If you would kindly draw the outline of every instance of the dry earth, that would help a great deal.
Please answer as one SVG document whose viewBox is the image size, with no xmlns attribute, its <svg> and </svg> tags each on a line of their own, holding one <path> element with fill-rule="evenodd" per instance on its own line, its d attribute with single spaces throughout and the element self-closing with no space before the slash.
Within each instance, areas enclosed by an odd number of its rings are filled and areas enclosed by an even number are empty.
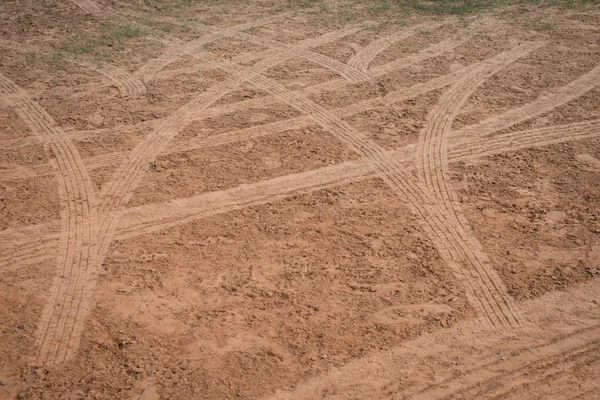
<svg viewBox="0 0 600 400">
<path fill-rule="evenodd" d="M 5 0 L 0 5 L 0 399 L 8 399 L 443 399 L 600 399 L 600 9 L 593 5 L 579 10 L 522 6 L 464 17 L 411 14 L 393 18 L 368 4 L 353 3 L 359 17 L 336 19 L 327 8 L 351 3 L 235 2 L 70 0 Z"/>
</svg>

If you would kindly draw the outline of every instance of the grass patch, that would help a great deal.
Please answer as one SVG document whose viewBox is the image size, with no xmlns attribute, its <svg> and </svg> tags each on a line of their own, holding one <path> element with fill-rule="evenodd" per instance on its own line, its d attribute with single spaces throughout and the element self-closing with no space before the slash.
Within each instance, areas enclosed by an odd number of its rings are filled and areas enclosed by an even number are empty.
<svg viewBox="0 0 600 400">
<path fill-rule="evenodd" d="M 127 38 L 131 38 L 143 35 L 147 33 L 147 29 L 135 24 L 127 23 L 126 24 L 114 25 L 112 27 L 108 27 L 107 30 L 110 37 L 118 41 Z"/>
<path fill-rule="evenodd" d="M 518 6 L 529 6 L 535 9 L 554 7 L 573 10 L 584 9 L 588 6 L 600 4 L 600 0 L 372 0 L 368 1 L 362 0 L 345 0 L 335 3 L 328 2 L 324 0 L 287 0 L 288 8 L 313 16 L 317 24 L 336 25 L 359 21 L 372 17 L 382 23 L 397 23 L 413 14 L 425 15 L 448 16 L 452 15 L 461 17 L 465 17 L 490 12 L 495 12 L 501 15 L 508 15 L 511 7 Z M 534 28 L 538 30 L 545 30 L 552 29 L 552 25 L 542 24 Z M 524 12 L 520 8 L 518 12 Z"/>
<path fill-rule="evenodd" d="M 76 35 L 70 38 L 67 42 L 45 54 L 38 55 L 37 59 L 45 62 L 53 68 L 64 69 L 69 59 L 77 59 L 81 56 L 94 63 L 100 68 L 104 62 L 113 61 L 117 54 L 124 51 L 128 41 L 153 33 L 159 34 L 161 30 L 155 30 L 147 26 L 134 23 L 117 21 L 111 21 L 102 25 L 95 35 L 92 31 L 89 36 L 84 37 L 80 35 Z"/>
</svg>

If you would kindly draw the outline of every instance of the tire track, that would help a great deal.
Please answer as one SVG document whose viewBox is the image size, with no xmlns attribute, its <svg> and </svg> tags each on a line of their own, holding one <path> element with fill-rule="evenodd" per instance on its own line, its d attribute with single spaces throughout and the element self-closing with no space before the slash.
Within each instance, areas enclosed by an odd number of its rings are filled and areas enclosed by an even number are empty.
<svg viewBox="0 0 600 400">
<path fill-rule="evenodd" d="M 21 89 L 0 73 L 0 92 L 4 95 L 9 95 L 12 105 L 21 118 L 29 125 L 34 134 L 39 136 L 41 142 L 46 144 L 55 155 L 60 199 L 63 206 L 61 212 L 61 232 L 59 242 L 59 255 L 57 265 L 57 275 L 52 286 L 48 303 L 43 312 L 36 336 L 37 354 L 38 360 L 42 362 L 59 362 L 69 357 L 71 349 L 78 345 L 79 337 L 73 336 L 70 327 L 70 321 L 83 321 L 86 313 L 86 294 L 83 289 L 91 278 L 96 229 L 95 196 L 92 183 L 76 148 L 48 114 Z"/>
<path fill-rule="evenodd" d="M 456 47 L 466 42 L 471 38 L 460 38 L 448 39 L 432 45 L 418 52 L 397 60 L 379 66 L 373 67 L 371 73 L 373 77 L 379 77 L 391 72 L 397 71 L 426 60 L 440 55 L 451 50 Z M 348 85 L 347 81 L 337 78 L 324 82 L 309 86 L 301 90 L 305 94 L 319 94 L 325 91 L 333 91 L 342 89 Z M 232 61 L 236 63 L 243 63 L 257 59 L 264 58 L 273 54 L 273 50 L 266 50 L 266 51 L 249 55 L 245 55 L 232 58 Z M 273 96 L 263 99 L 267 101 L 273 101 Z M 312 44 L 306 47 L 314 47 L 321 44 Z M 353 33 L 354 29 L 348 31 L 348 34 Z M 162 73 L 156 77 L 158 78 L 162 77 Z M 241 102 L 246 103 L 247 101 Z"/>
<path fill-rule="evenodd" d="M 483 157 L 536 146 L 542 146 L 583 139 L 597 137 L 600 133 L 600 120 L 592 120 L 588 121 L 564 125 L 552 126 L 522 131 L 507 133 L 489 138 L 478 137 L 473 141 L 467 139 L 451 143 L 448 155 L 451 162 L 460 161 Z"/>
<path fill-rule="evenodd" d="M 494 384 L 500 385 L 500 393 L 491 393 L 492 396 L 501 395 L 502 389 L 508 386 L 518 386 L 520 382 L 514 382 L 519 379 L 532 380 L 555 366 L 564 364 L 573 358 L 576 363 L 587 355 L 595 353 L 600 349 L 600 326 L 596 325 L 558 338 L 534 347 L 537 352 L 530 354 L 523 354 L 517 357 L 502 361 L 495 357 L 491 360 L 465 372 L 459 377 L 454 377 L 433 385 L 410 398 L 416 400 L 462 398 L 471 391 L 478 391 L 473 398 L 490 398 L 490 386 L 493 391 Z M 525 378 L 524 372 L 533 370 L 534 375 L 529 375 Z"/>
<path fill-rule="evenodd" d="M 54 163 L 45 163 L 30 167 L 26 167 L 18 166 L 10 169 L 0 170 L 0 181 L 5 181 L 55 175 L 58 171 Z M 91 170 L 120 163 L 127 157 L 125 153 L 110 153 L 92 157 L 82 160 L 87 170 Z"/>
<path fill-rule="evenodd" d="M 578 140 L 595 136 L 595 130 L 598 129 L 596 120 L 578 124 L 521 131 L 485 139 L 471 135 L 460 135 L 456 138 L 452 137 L 449 156 L 452 162 L 501 153 L 506 151 L 505 141 L 511 140 L 512 151 L 540 144 L 545 145 L 563 142 L 567 134 L 571 140 Z M 289 129 L 290 123 L 297 128 L 307 127 L 313 123 L 310 118 L 303 116 L 290 120 L 286 120 L 225 133 L 205 138 L 191 138 L 189 142 L 176 145 L 161 154 L 168 154 L 216 146 L 259 137 L 277 134 Z M 441 88 L 458 79 L 457 75 L 453 74 L 452 78 L 443 77 L 434 79 L 432 83 L 418 84 L 409 89 L 388 94 L 388 101 L 401 101 L 409 99 L 433 89 Z M 54 168 L 51 164 L 41 164 L 32 168 L 19 167 L 0 171 L 0 181 L 19 179 L 24 177 L 47 176 L 55 173 Z M 381 99 L 372 99 L 332 111 L 341 119 L 385 104 Z M 111 153 L 82 160 L 88 169 L 93 169 L 120 163 L 126 156 L 121 153 Z M 34 136 L 3 142 L 8 149 L 39 143 L 39 139 Z M 204 116 L 208 118 L 235 111 L 236 107 L 224 106 L 205 110 Z M 64 132 L 71 137 L 88 137 L 90 133 Z M 502 115 L 494 119 L 511 121 Z M 256 102 L 248 101 L 255 105 L 262 99 Z M 486 152 L 481 152 L 485 146 Z"/>
<path fill-rule="evenodd" d="M 490 118 L 481 122 L 456 131 L 452 133 L 452 137 L 458 139 L 465 137 L 472 138 L 479 136 L 486 136 L 494 132 L 505 129 L 540 115 L 569 102 L 581 96 L 600 84 L 600 65 L 594 68 L 590 71 L 577 79 L 566 85 L 542 95 L 536 100 L 523 106 L 504 113 L 500 116 Z"/>
<path fill-rule="evenodd" d="M 78 60 L 73 61 L 77 64 L 93 70 L 101 74 L 110 80 L 115 85 L 122 95 L 127 96 L 135 96 L 145 94 L 147 89 L 145 84 L 139 79 L 125 71 L 109 64 L 104 64 L 100 67 L 90 62 Z"/>
<path fill-rule="evenodd" d="M 189 116 L 207 108 L 223 95 L 231 90 L 245 80 L 254 81 L 260 88 L 261 83 L 271 83 L 267 78 L 261 78 L 258 74 L 288 58 L 289 54 L 285 53 L 260 62 L 250 69 L 240 67 L 232 63 L 227 63 L 229 72 L 233 73 L 233 77 L 222 83 L 212 88 L 205 94 L 183 107 L 171 117 L 167 119 L 139 145 L 134 148 L 129 157 L 105 187 L 101 194 L 101 200 L 98 206 L 99 227 L 98 232 L 98 249 L 95 255 L 99 261 L 103 259 L 108 249 L 116 230 L 122 209 L 129 199 L 135 187 L 139 184 L 142 174 L 150 161 L 156 157 L 171 139 L 189 123 Z M 73 319 L 68 321 L 70 331 L 73 337 L 79 338 L 83 325 L 83 320 Z M 208 62 L 213 62 L 217 61 L 203 54 L 200 58 L 198 53 L 189 53 Z M 85 291 L 90 291 L 91 288 L 81 287 L 81 295 Z M 283 93 L 288 92 L 272 82 L 275 88 L 283 89 Z M 307 102 L 309 106 L 315 103 Z"/>
<path fill-rule="evenodd" d="M 109 71 L 106 75 L 110 80 L 119 79 L 118 83 L 122 86 L 125 91 L 136 88 L 129 84 L 135 82 L 135 87 L 143 86 L 143 91 L 135 94 L 140 94 L 145 93 L 146 89 L 145 84 L 154 79 L 154 78 L 159 71 L 177 60 L 181 55 L 185 54 L 178 49 L 180 42 L 176 40 L 175 46 L 171 47 L 159 57 L 151 60 L 139 69 L 132 75 L 124 71 L 120 71 L 117 73 Z M 214 28 L 212 32 L 202 37 L 187 44 L 190 48 L 199 48 L 207 44 L 237 32 L 274 21 L 281 18 L 284 14 L 250 22 L 223 29 Z M 97 17 L 123 17 L 136 15 L 132 12 L 124 12 L 120 13 L 108 7 L 102 6 L 90 0 L 71 0 L 77 5 L 85 11 Z"/>
<path fill-rule="evenodd" d="M 446 211 L 447 224 L 454 224 L 459 235 L 456 239 L 464 243 L 459 244 L 463 249 L 464 259 L 454 259 L 453 261 L 462 264 L 477 275 L 478 291 L 485 296 L 489 312 L 500 325 L 517 326 L 522 323 L 518 312 L 503 283 L 494 270 L 481 245 L 472 234 L 466 221 L 457 210 L 456 202 L 449 184 L 448 139 L 452 124 L 459 111 L 475 90 L 488 79 L 503 68 L 542 46 L 542 43 L 530 43 L 519 47 L 514 51 L 504 53 L 490 59 L 455 83 L 442 97 L 436 106 L 431 110 L 428 124 L 420 137 L 416 159 L 417 172 L 421 183 L 430 190 L 439 206 Z M 462 279 L 470 279 L 463 274 Z"/>
<path fill-rule="evenodd" d="M 305 39 L 295 45 L 307 49 L 317 47 L 339 40 L 347 36 L 355 33 L 363 29 L 362 26 L 356 25 L 352 25 L 347 27 L 326 33 L 315 38 L 311 38 Z M 260 52 L 245 54 L 235 56 L 230 60 L 238 64 L 250 62 L 255 60 L 269 57 L 274 55 L 274 52 L 279 52 L 274 49 L 268 49 Z"/>
<path fill-rule="evenodd" d="M 39 140 L 36 136 L 28 136 L 21 138 L 4 140 L 0 141 L 0 148 L 3 149 L 11 149 L 9 150 L 17 149 L 40 143 Z"/>
<path fill-rule="evenodd" d="M 194 24 L 199 29 L 214 34 L 258 44 L 286 54 L 290 57 L 301 57 L 314 63 L 322 66 L 338 74 L 348 81 L 353 82 L 362 82 L 372 78 L 369 74 L 352 67 L 322 54 L 307 49 L 302 46 L 288 44 L 239 31 L 223 31 L 218 28 L 201 24 Z M 190 51 L 197 51 L 197 49 L 187 49 Z"/>
<path fill-rule="evenodd" d="M 175 62 L 186 54 L 180 47 L 185 46 L 190 49 L 199 49 L 206 45 L 222 38 L 223 34 L 213 33 L 209 33 L 195 40 L 185 43 L 178 41 L 174 42 L 171 40 L 168 44 L 169 46 L 165 52 L 158 57 L 151 60 L 134 72 L 133 76 L 147 83 L 155 79 L 158 73 L 169 65 Z M 263 21 L 255 21 L 251 23 L 247 23 L 227 28 L 220 32 L 224 33 L 226 31 L 235 32 L 238 30 L 243 30 L 266 23 Z"/>
<path fill-rule="evenodd" d="M 247 73 L 248 69 L 239 69 L 232 71 L 238 74 L 225 85 L 212 90 L 210 94 L 188 106 L 174 116 L 167 119 L 158 130 L 163 132 L 158 135 L 151 135 L 151 139 L 143 142 L 123 164 L 125 172 L 119 172 L 107 190 L 100 207 L 101 219 L 103 223 L 99 230 L 107 235 L 101 235 L 102 239 L 109 236 L 113 222 L 117 221 L 118 217 L 117 213 L 127 201 L 133 187 L 137 185 L 140 173 L 144 168 L 144 161 L 156 156 L 157 152 L 154 146 L 160 151 L 178 131 L 190 121 L 189 116 L 195 112 L 201 111 L 209 103 L 218 97 L 218 93 L 226 92 L 238 82 L 247 78 L 239 72 Z M 345 137 L 347 142 L 351 144 L 357 149 L 381 157 L 370 165 L 376 168 L 391 181 L 395 175 L 385 175 L 384 169 L 394 167 L 385 158 L 380 148 L 369 146 L 368 141 L 355 133 L 350 126 L 344 126 L 343 121 L 338 120 L 309 102 L 303 102 L 293 96 L 287 96 L 288 101 L 295 102 L 297 107 L 305 110 L 312 111 L 311 116 L 315 121 L 327 126 L 341 137 Z M 58 330 L 65 328 L 71 332 L 70 337 L 79 337 L 81 325 L 76 319 L 72 321 L 58 322 Z M 417 202 L 427 197 L 423 189 L 408 183 L 401 182 Z M 257 84 L 273 84 L 264 78 L 258 76 L 250 77 Z M 97 254 L 104 254 L 104 243 L 110 243 L 110 239 L 101 244 Z M 277 94 L 285 99 L 287 94 L 284 89 Z M 75 219 L 90 220 L 83 213 Z M 65 180 L 65 174 L 60 174 L 58 179 Z M 275 86 L 270 88 L 275 91 L 283 88 Z M 82 286 L 80 291 L 90 289 Z M 65 182 L 61 187 L 69 187 Z M 75 236 L 79 229 L 74 229 Z M 398 188 L 403 188 L 399 182 Z M 74 221 L 74 228 L 78 226 Z M 65 191 L 65 197 L 69 192 Z M 109 199 L 105 204 L 105 199 Z"/>
<path fill-rule="evenodd" d="M 124 213 L 117 232 L 115 238 L 121 240 L 162 230 L 185 223 L 215 215 L 279 200 L 324 189 L 372 178 L 374 174 L 366 162 L 358 161 L 344 163 L 334 166 L 321 168 L 317 170 L 287 175 L 247 185 L 242 185 L 226 190 L 211 192 L 183 199 L 131 208 Z M 148 218 L 151 214 L 156 218 Z"/>
<path fill-rule="evenodd" d="M 133 150 L 121 169 L 107 186 L 106 192 L 101 195 L 104 199 L 100 205 L 100 237 L 99 258 L 107 251 L 110 240 L 104 237 L 113 237 L 118 217 L 113 210 L 121 207 L 127 203 L 132 191 L 139 183 L 143 169 L 143 164 L 152 160 L 160 153 L 164 146 L 190 122 L 190 117 L 204 110 L 225 94 L 230 91 L 253 74 L 259 74 L 290 58 L 291 54 L 283 53 L 264 59 L 249 69 L 241 67 L 233 73 L 233 77 L 222 83 L 218 84 L 206 93 L 182 108 L 172 117 L 167 119 L 161 126 Z M 215 59 L 207 56 L 198 50 L 196 46 L 183 45 L 180 50 L 200 60 L 210 64 L 220 65 Z M 311 45 L 335 38 L 338 35 L 327 35 L 325 39 L 309 39 L 301 43 L 297 48 Z"/>
<path fill-rule="evenodd" d="M 167 118 L 142 142 L 136 146 L 101 193 L 101 202 L 99 206 L 100 234 L 99 250 L 98 257 L 102 259 L 107 250 L 116 229 L 119 211 L 128 201 L 134 189 L 139 183 L 148 164 L 158 156 L 169 142 L 191 122 L 190 116 L 198 113 L 207 108 L 224 95 L 232 90 L 244 81 L 248 79 L 247 75 L 234 73 L 231 78 L 212 87 L 206 92 L 174 113 L 171 117 Z M 256 64 L 247 74 L 254 74 L 261 73 L 287 58 L 287 55 L 280 55 L 270 59 L 266 59 Z M 208 57 L 205 61 L 212 62 Z M 190 55 L 198 54 L 189 52 Z"/>
<path fill-rule="evenodd" d="M 114 238 L 121 240 L 146 234 L 200 219 L 208 216 L 227 212 L 245 207 L 267 203 L 299 194 L 359 181 L 375 177 L 375 173 L 368 166 L 365 159 L 355 161 L 306 172 L 279 177 L 229 189 L 171 201 L 165 203 L 151 204 L 127 209 L 124 213 Z M 532 130 L 499 135 L 493 139 L 492 150 L 477 145 L 467 151 L 462 151 L 464 144 L 450 145 L 449 162 L 473 160 L 488 156 L 536 146 L 600 137 L 600 119 L 588 122 L 542 128 Z M 0 250 L 0 260 L 10 260 L 11 268 L 16 269 L 21 261 L 18 250 L 26 246 L 43 246 L 43 241 L 51 242 L 55 249 L 59 236 L 52 233 L 29 234 L 30 227 L 24 227 L 25 235 L 13 231 L 0 233 L 9 237 L 24 237 L 11 246 Z M 390 156 L 402 163 L 407 172 L 414 170 L 412 162 L 416 149 L 416 145 L 409 145 L 390 152 Z M 215 202 L 224 205 L 220 208 L 215 206 Z M 0 242 L 4 241 L 9 242 L 9 238 L 3 238 Z M 36 241 L 26 241 L 35 236 Z M 520 135 L 524 140 L 516 141 Z"/>
<path fill-rule="evenodd" d="M 55 249 L 56 251 L 57 242 L 61 239 L 56 235 L 50 235 L 43 237 L 34 242 L 27 242 L 17 247 L 14 247 L 9 250 L 3 249 L 0 258 L 0 271 L 4 272 L 19 269 L 25 266 L 34 264 L 43 261 L 55 259 L 57 255 Z"/>
<path fill-rule="evenodd" d="M 103 188 L 98 206 L 98 245 L 95 257 L 99 260 L 104 259 L 116 230 L 124 207 L 142 178 L 143 174 L 149 163 L 156 158 L 173 138 L 191 122 L 190 116 L 198 113 L 207 108 L 224 95 L 232 90 L 248 79 L 248 74 L 259 74 L 291 56 L 286 53 L 262 60 L 250 69 L 243 68 L 239 71 L 234 71 L 231 78 L 212 87 L 208 91 L 184 106 L 165 120 L 139 144 L 132 151 L 109 182 Z M 79 336 L 83 327 L 83 321 L 73 319 L 71 329 L 75 336 Z M 190 55 L 198 55 L 198 53 L 192 53 L 187 46 L 181 48 Z M 214 62 L 213 58 L 205 61 Z"/>
<path fill-rule="evenodd" d="M 102 6 L 95 2 L 90 0 L 71 0 L 72 2 L 86 12 L 95 16 L 99 18 L 112 18 L 119 17 L 119 13 L 115 11 L 110 8 Z"/>
<path fill-rule="evenodd" d="M 334 127 L 333 126 L 332 124 L 336 123 L 338 121 L 332 120 L 327 120 L 327 118 L 323 119 L 321 119 L 321 122 L 329 123 L 330 124 L 330 128 Z M 241 72 L 245 74 L 247 73 L 247 70 L 243 68 Z M 110 225 L 106 225 L 109 227 L 105 229 L 108 231 L 110 231 Z M 100 249 L 99 254 L 102 254 L 103 251 L 101 246 L 101 251 Z M 307 104 L 304 104 L 304 105 L 306 109 Z M 261 78 L 259 77 L 253 77 L 259 79 Z M 122 178 L 123 182 L 126 178 Z M 260 81 L 258 81 L 259 83 L 260 85 Z M 117 197 L 119 196 L 114 196 Z M 124 198 L 126 197 L 121 197 Z M 238 72 L 240 72 L 239 70 Z M 309 103 L 308 105 L 310 105 Z M 319 111 L 318 109 L 317 111 Z M 177 122 L 176 120 L 175 122 Z M 183 122 L 185 122 L 184 120 Z M 108 215 L 107 213 L 106 215 Z M 107 243 L 109 243 L 108 241 Z M 289 98 L 288 99 L 289 101 Z M 342 132 L 343 134 L 343 131 Z"/>
<path fill-rule="evenodd" d="M 407 89 L 389 93 L 385 99 L 376 99 L 366 100 L 344 108 L 338 116 L 345 117 L 374 108 L 409 99 L 432 90 L 438 89 L 451 84 L 460 78 L 460 73 L 457 71 L 449 75 L 433 79 L 430 83 L 419 84 Z M 270 95 L 262 98 L 247 100 L 206 109 L 190 118 L 196 121 L 217 117 L 224 114 L 242 111 L 258 106 L 265 107 L 279 103 L 279 98 Z M 396 65 L 400 68 L 404 68 L 432 57 L 439 55 L 465 41 L 449 40 L 442 44 L 432 46 L 424 51 L 393 62 L 385 65 Z M 300 92 L 306 94 L 318 94 L 326 90 L 336 90 L 344 87 L 347 83 L 339 78 L 324 83 L 305 88 Z M 37 138 L 32 137 L 10 141 L 0 142 L 0 148 L 3 143 L 8 148 L 16 148 L 37 142 Z M 99 132 L 103 132 L 108 129 L 99 130 L 66 132 L 71 138 L 78 139 L 87 138 Z M 125 132 L 131 129 L 130 125 L 121 127 L 111 128 L 111 131 L 119 130 Z M 135 126 L 138 127 L 146 127 L 149 123 L 145 122 Z M 272 50 L 267 50 L 268 54 L 273 54 Z M 388 73 L 383 71 L 381 75 Z M 374 76 L 380 76 L 376 72 Z M 313 41 L 318 39 L 308 39 Z M 338 113 L 338 109 L 333 112 Z M 159 122 L 163 120 L 155 120 Z"/>
<path fill-rule="evenodd" d="M 351 76 L 354 71 L 344 64 L 325 56 L 308 50 L 310 47 L 314 47 L 331 42 L 358 31 L 359 27 L 354 26 L 325 34 L 317 38 L 307 39 L 294 46 L 248 34 L 242 31 L 280 19 L 281 15 L 223 29 L 201 25 L 201 30 L 209 32 L 204 36 L 191 42 L 185 43 L 175 38 L 170 38 L 170 48 L 161 56 L 152 60 L 133 74 L 146 82 L 153 80 L 161 70 L 189 52 L 201 51 L 204 45 L 226 37 L 236 38 L 269 47 L 269 49 L 258 53 L 236 57 L 235 62 L 246 62 L 261 58 L 269 58 L 278 54 L 282 51 L 291 52 L 293 56 L 311 57 L 312 60 L 344 76 Z"/>
<path fill-rule="evenodd" d="M 433 58 L 452 50 L 471 39 L 468 37 L 460 37 L 454 38 L 446 39 L 438 43 L 431 45 L 424 49 L 414 54 L 406 55 L 408 56 L 380 65 L 371 67 L 370 71 L 372 75 L 376 77 L 400 70 L 430 58 Z"/>
<path fill-rule="evenodd" d="M 362 71 L 367 72 L 370 65 L 376 57 L 396 42 L 404 40 L 419 33 L 421 30 L 434 29 L 443 25 L 440 23 L 424 23 L 412 27 L 408 29 L 396 32 L 390 35 L 378 38 L 363 48 L 350 58 L 348 65 Z"/>
<path fill-rule="evenodd" d="M 99 73 L 107 78 L 115 85 L 122 95 L 129 96 L 140 95 L 146 93 L 146 87 L 144 83 L 126 71 L 109 64 L 104 64 L 100 67 L 94 63 L 81 59 L 67 58 L 67 61 L 87 68 Z M 28 54 L 39 54 L 44 53 L 44 50 L 36 46 L 4 40 L 0 40 L 3 47 L 8 47 L 15 51 Z"/>
<path fill-rule="evenodd" d="M 430 189 L 417 184 L 413 179 L 385 150 L 362 134 L 356 131 L 347 123 L 324 108 L 298 93 L 289 91 L 284 87 L 260 75 L 253 75 L 245 68 L 227 61 L 219 61 L 228 72 L 248 76 L 248 81 L 265 90 L 279 97 L 290 106 L 307 115 L 316 123 L 347 145 L 351 149 L 367 159 L 370 165 L 385 182 L 396 192 L 405 198 L 422 223 L 424 228 L 442 255 L 456 271 L 463 283 L 467 284 L 468 297 L 482 318 L 482 321 L 492 327 L 510 325 L 518 325 L 518 317 L 513 315 L 516 321 L 510 321 L 511 310 L 508 304 L 509 312 L 505 313 L 501 305 L 496 299 L 500 295 L 506 305 L 508 301 L 500 291 L 501 286 L 495 287 L 497 293 L 490 293 L 495 285 L 487 286 L 485 279 L 491 280 L 493 271 L 476 269 L 468 271 L 471 276 L 467 276 L 461 265 L 464 261 L 473 260 L 473 250 L 468 246 L 472 241 L 457 222 L 448 218 L 447 212 L 435 200 L 435 194 L 430 192 Z M 540 46 L 536 43 L 521 46 L 487 61 L 486 64 L 495 65 L 496 69 L 506 61 L 515 60 Z M 196 57 L 206 62 L 211 62 L 210 58 L 204 54 L 195 54 Z M 471 262 L 471 266 L 480 266 Z M 473 275 L 474 270 L 479 275 Z"/>
<path fill-rule="evenodd" d="M 323 187 L 333 187 L 350 182 L 356 182 L 374 177 L 375 173 L 368 166 L 366 158 L 355 161 L 344 163 L 311 171 L 279 177 L 229 189 L 171 201 L 164 203 L 152 204 L 128 209 L 124 213 L 116 235 L 119 240 L 130 238 L 197 220 L 206 216 L 228 212 L 232 210 L 273 201 L 295 195 L 299 192 L 308 193 Z M 515 143 L 510 135 L 500 135 L 492 154 L 484 147 L 478 147 L 479 152 L 472 152 L 467 156 L 452 157 L 449 152 L 450 162 L 478 159 L 493 154 L 499 154 L 537 145 L 546 145 L 549 139 L 556 143 L 586 138 L 600 137 L 600 119 L 586 124 L 573 124 L 556 127 L 551 127 L 521 132 L 530 138 L 524 143 Z M 414 170 L 411 162 L 417 149 L 413 144 L 389 152 L 391 158 L 402 164 L 407 172 Z M 213 206 L 220 203 L 224 205 L 222 209 Z M 574 129 L 577 134 L 573 134 Z M 506 139 L 503 143 L 502 138 Z"/>
<path fill-rule="evenodd" d="M 243 129 L 203 138 L 191 138 L 189 142 L 176 145 L 168 150 L 168 154 L 231 143 L 242 140 L 246 140 L 262 136 L 280 133 L 286 130 L 304 128 L 314 124 L 313 120 L 307 115 L 290 119 Z M 439 89 L 449 85 L 460 79 L 460 73 L 452 73 L 452 74 L 433 79 L 429 82 L 418 84 L 406 89 L 390 93 L 385 97 L 366 100 L 347 106 L 330 111 L 339 118 L 344 118 L 379 107 L 389 105 L 395 102 L 408 100 L 433 90 Z M 235 103 L 208 109 L 203 111 L 202 116 L 194 116 L 194 120 L 210 118 L 233 112 L 240 111 L 241 104 Z M 275 95 L 243 102 L 244 109 L 260 106 L 266 107 L 271 104 L 276 104 L 278 99 Z M 480 67 L 480 63 L 469 68 L 471 70 Z"/>
<path fill-rule="evenodd" d="M 543 329 L 538 331 L 519 330 L 518 334 L 505 336 L 496 333 L 474 332 L 477 320 L 467 320 L 450 329 L 438 331 L 404 343 L 400 346 L 350 362 L 344 366 L 298 384 L 292 392 L 280 392 L 267 398 L 274 399 L 315 399 L 326 398 L 334 394 L 341 397 L 363 398 L 430 400 L 451 398 L 472 399 L 490 398 L 495 393 L 485 392 L 488 396 L 478 396 L 471 392 L 483 388 L 495 389 L 490 384 L 497 382 L 500 390 L 506 386 L 517 386 L 521 383 L 515 379 L 536 381 L 536 377 L 543 374 L 554 365 L 560 366 L 561 360 L 581 361 L 580 354 L 586 349 L 590 350 L 593 363 L 597 362 L 600 337 L 600 327 L 597 313 L 587 308 L 588 312 L 584 312 L 586 299 L 572 291 L 569 296 L 565 294 L 549 299 L 562 303 L 549 305 L 541 299 L 525 302 L 524 307 L 528 313 Z M 598 384 L 591 378 L 583 388 L 571 381 L 572 396 L 582 395 Z M 591 288 L 595 283 L 582 285 L 586 295 L 595 297 L 598 293 L 597 288 Z M 576 328 L 565 331 L 564 320 L 569 320 Z M 517 399 L 533 399 L 515 391 Z M 502 349 L 503 359 L 492 349 Z M 569 312 L 580 312 L 581 320 Z M 578 305 L 571 303 L 574 297 L 579 301 Z"/>
<path fill-rule="evenodd" d="M 508 378 L 508 385 L 499 390 L 493 388 L 477 389 L 476 398 L 508 399 L 539 398 L 544 395 L 556 399 L 573 398 L 579 392 L 588 393 L 589 384 L 583 391 L 578 382 L 569 382 L 569 378 L 573 378 L 572 373 L 573 369 L 588 369 L 600 366 L 600 356 L 593 356 L 600 347 L 598 341 L 566 352 L 552 360 L 545 360 L 536 365 L 532 366 L 535 370 L 534 374 L 528 373 L 525 378 L 515 376 L 514 372 L 509 377 L 503 378 L 503 382 L 495 382 L 494 386 L 503 385 Z M 467 393 L 475 391 L 473 389 L 465 391 Z M 552 387 L 548 393 L 548 386 Z M 456 398 L 456 394 L 451 397 Z M 596 379 L 600 378 L 597 374 Z"/>
</svg>

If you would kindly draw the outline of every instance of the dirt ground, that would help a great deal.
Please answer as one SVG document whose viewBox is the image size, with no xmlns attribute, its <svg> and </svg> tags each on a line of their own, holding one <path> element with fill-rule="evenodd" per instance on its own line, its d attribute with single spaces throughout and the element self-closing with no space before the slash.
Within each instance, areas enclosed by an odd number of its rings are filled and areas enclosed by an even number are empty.
<svg viewBox="0 0 600 400">
<path fill-rule="evenodd" d="M 600 7 L 597 2 L 567 7 L 526 3 L 483 10 L 426 10 L 427 1 L 406 10 L 388 1 L 344 1 L 7 0 L 0 2 L 0 399 L 600 399 Z"/>
</svg>

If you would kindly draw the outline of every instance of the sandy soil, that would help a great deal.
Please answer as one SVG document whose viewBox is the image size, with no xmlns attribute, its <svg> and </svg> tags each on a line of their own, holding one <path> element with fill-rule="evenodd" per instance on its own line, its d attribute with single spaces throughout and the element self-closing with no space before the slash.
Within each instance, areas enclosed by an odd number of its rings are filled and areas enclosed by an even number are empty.
<svg viewBox="0 0 600 400">
<path fill-rule="evenodd" d="M 520 9 L 461 18 L 412 14 L 395 23 L 371 13 L 344 23 L 322 17 L 318 7 L 294 9 L 293 2 L 215 2 L 72 0 L 25 0 L 0 3 L 0 399 L 483 399 L 600 399 L 600 10 Z"/>
</svg>

